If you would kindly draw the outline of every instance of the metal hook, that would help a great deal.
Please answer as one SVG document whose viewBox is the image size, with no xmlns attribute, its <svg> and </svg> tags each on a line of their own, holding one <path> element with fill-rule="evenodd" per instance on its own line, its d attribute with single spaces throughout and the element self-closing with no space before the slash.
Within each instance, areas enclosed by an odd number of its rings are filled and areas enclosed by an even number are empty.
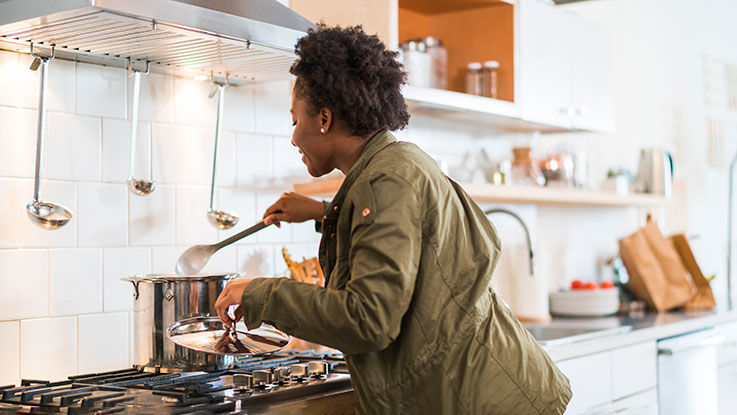
<svg viewBox="0 0 737 415">
<path fill-rule="evenodd" d="M 131 56 L 125 59 L 127 59 L 127 67 L 126 65 L 127 70 L 134 72 L 138 72 L 144 74 L 149 74 L 150 68 L 150 62 L 149 60 L 145 60 L 145 71 L 137 70 L 132 67 L 132 61 Z"/>
<path fill-rule="evenodd" d="M 51 55 L 47 57 L 41 56 L 34 53 L 34 44 L 32 40 L 30 43 L 30 55 L 35 58 L 41 59 L 45 61 L 52 59 L 54 59 L 55 55 L 55 46 L 53 43 L 51 46 Z"/>
<path fill-rule="evenodd" d="M 224 80 L 224 84 L 223 82 L 219 82 L 215 79 L 213 71 L 210 71 L 210 81 L 215 84 L 219 86 L 228 86 L 229 84 L 229 74 L 225 72 Z"/>
</svg>

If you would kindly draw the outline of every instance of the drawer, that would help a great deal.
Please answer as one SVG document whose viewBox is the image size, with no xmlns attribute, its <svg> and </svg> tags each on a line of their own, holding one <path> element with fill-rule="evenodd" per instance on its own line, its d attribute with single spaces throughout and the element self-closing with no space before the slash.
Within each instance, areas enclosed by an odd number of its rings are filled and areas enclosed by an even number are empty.
<svg viewBox="0 0 737 415">
<path fill-rule="evenodd" d="M 657 386 L 657 347 L 655 341 L 649 341 L 611 350 L 612 386 L 612 399 L 618 399 Z"/>
<path fill-rule="evenodd" d="M 731 323 L 720 325 L 715 328 L 718 333 L 724 335 L 726 341 L 718 348 L 718 364 L 720 365 L 732 363 L 737 361 L 737 322 Z"/>
<path fill-rule="evenodd" d="M 573 395 L 565 414 L 579 414 L 594 406 L 606 403 L 611 401 L 611 352 L 602 352 L 594 354 L 561 361 L 557 362 L 557 366 L 570 379 Z"/>
</svg>

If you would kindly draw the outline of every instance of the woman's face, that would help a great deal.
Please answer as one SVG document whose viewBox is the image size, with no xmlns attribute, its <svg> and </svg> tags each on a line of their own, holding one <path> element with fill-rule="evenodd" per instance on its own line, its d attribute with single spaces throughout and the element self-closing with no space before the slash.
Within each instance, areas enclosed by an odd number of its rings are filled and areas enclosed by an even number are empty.
<svg viewBox="0 0 737 415">
<path fill-rule="evenodd" d="M 335 167 L 332 162 L 331 146 L 328 143 L 328 137 L 320 132 L 321 126 L 321 114 L 309 115 L 307 108 L 307 103 L 302 99 L 297 97 L 293 89 L 292 96 L 292 103 L 291 112 L 294 129 L 292 135 L 291 143 L 299 149 L 300 154 L 302 154 L 302 161 L 307 167 L 309 173 L 314 177 L 319 177 L 332 171 Z"/>
</svg>

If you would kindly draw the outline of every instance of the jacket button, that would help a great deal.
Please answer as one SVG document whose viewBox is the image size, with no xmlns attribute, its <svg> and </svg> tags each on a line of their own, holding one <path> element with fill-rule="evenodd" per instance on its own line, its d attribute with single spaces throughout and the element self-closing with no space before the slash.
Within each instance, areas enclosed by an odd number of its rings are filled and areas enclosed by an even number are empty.
<svg viewBox="0 0 737 415">
<path fill-rule="evenodd" d="M 362 215 L 365 217 L 368 216 L 371 212 L 372 211 L 368 208 L 366 208 L 362 211 Z"/>
<path fill-rule="evenodd" d="M 339 207 L 338 205 L 334 206 L 333 209 L 334 211 L 338 211 Z"/>
<path fill-rule="evenodd" d="M 335 236 L 335 233 L 330 233 L 329 237 L 332 238 L 336 237 Z"/>
</svg>

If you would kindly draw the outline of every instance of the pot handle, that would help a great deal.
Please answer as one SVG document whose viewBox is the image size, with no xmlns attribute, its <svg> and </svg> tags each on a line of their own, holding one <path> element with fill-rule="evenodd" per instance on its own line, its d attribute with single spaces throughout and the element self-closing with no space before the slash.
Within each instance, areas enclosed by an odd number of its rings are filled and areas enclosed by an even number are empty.
<svg viewBox="0 0 737 415">
<path fill-rule="evenodd" d="M 171 301 L 174 297 L 174 292 L 172 288 L 172 283 L 170 282 L 167 283 L 167 288 L 164 296 L 167 301 Z"/>
<path fill-rule="evenodd" d="M 131 284 L 132 282 L 134 288 L 134 292 L 133 294 L 134 300 L 137 300 L 139 297 L 139 285 L 137 285 L 141 282 L 137 281 L 131 281 Z"/>
</svg>

